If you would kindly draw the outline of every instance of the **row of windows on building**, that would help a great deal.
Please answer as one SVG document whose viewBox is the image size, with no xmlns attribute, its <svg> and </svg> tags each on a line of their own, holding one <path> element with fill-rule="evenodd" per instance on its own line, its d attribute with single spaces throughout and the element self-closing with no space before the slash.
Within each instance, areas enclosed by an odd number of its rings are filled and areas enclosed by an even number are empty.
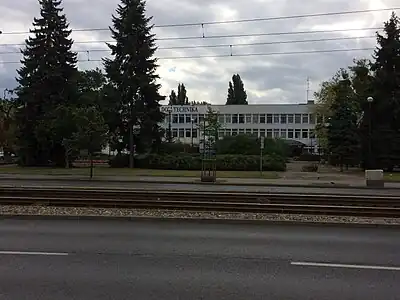
<svg viewBox="0 0 400 300">
<path fill-rule="evenodd" d="M 220 114 L 219 117 L 219 123 L 226 124 L 316 124 L 316 119 L 314 114 Z M 169 117 L 171 117 L 171 123 L 176 124 L 189 124 L 193 123 L 195 124 L 200 123 L 204 121 L 204 114 L 172 114 L 171 116 L 167 116 L 165 120 L 167 124 L 170 122 Z"/>
<path fill-rule="evenodd" d="M 314 130 L 310 129 L 223 129 L 219 130 L 219 137 L 229 136 L 244 135 L 250 135 L 260 137 L 274 138 L 293 139 L 310 139 L 315 138 Z M 197 139 L 199 135 L 198 129 L 184 128 L 172 128 L 172 136 L 175 138 L 192 138 Z"/>
</svg>

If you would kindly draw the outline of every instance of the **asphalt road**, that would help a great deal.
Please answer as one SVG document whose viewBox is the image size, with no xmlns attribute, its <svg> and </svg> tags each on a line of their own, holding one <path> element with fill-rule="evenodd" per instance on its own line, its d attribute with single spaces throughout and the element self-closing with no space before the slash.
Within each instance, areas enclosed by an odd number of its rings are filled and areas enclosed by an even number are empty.
<svg viewBox="0 0 400 300">
<path fill-rule="evenodd" d="M 371 190 L 367 189 L 343 188 L 315 187 L 266 186 L 246 186 L 224 185 L 170 183 L 152 183 L 142 182 L 144 183 L 133 182 L 91 181 L 64 181 L 56 180 L 52 181 L 48 180 L 11 180 L 2 178 L 0 181 L 0 187 L 55 187 L 60 188 L 81 187 L 104 189 L 142 189 L 162 191 L 194 191 L 203 192 L 207 191 L 224 192 L 249 192 L 272 193 L 325 194 L 369 195 L 400 195 L 400 189 L 375 189 Z"/>
<path fill-rule="evenodd" d="M 2 218 L 0 222 L 0 300 L 69 299 L 138 299 L 142 300 L 153 299 L 219 299 L 280 299 L 353 299 L 400 299 L 400 230 L 379 228 L 255 225 L 212 223 L 199 223 L 183 221 L 85 221 L 23 220 Z"/>
</svg>

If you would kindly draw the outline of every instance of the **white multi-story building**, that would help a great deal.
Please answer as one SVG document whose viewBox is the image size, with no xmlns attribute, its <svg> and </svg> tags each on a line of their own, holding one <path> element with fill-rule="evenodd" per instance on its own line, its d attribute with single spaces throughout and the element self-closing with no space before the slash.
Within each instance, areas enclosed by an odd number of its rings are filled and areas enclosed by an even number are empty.
<svg viewBox="0 0 400 300">
<path fill-rule="evenodd" d="M 219 113 L 219 121 L 222 126 L 219 133 L 219 137 L 228 136 L 233 136 L 241 134 L 247 134 L 261 137 L 280 138 L 299 142 L 305 145 L 305 147 L 313 151 L 317 151 L 317 142 L 314 132 L 316 121 L 315 115 L 313 113 L 314 101 L 308 101 L 308 103 L 300 104 L 277 104 L 243 105 L 210 105 L 212 110 Z M 184 143 L 188 143 L 199 144 L 201 140 L 201 135 L 198 124 L 202 122 L 208 110 L 208 105 L 191 106 L 187 105 L 184 106 L 162 106 L 161 111 L 167 114 L 164 122 L 160 125 L 167 131 L 170 125 L 171 127 L 172 135 L 174 139 Z"/>
</svg>

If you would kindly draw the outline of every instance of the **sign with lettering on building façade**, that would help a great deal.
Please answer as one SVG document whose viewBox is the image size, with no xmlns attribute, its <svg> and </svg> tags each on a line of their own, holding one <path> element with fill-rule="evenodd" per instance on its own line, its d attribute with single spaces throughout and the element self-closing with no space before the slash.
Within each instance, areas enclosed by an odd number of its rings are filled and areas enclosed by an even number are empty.
<svg viewBox="0 0 400 300">
<path fill-rule="evenodd" d="M 162 107 L 161 108 L 161 112 L 166 113 L 198 113 L 198 107 L 194 106 L 164 106 Z"/>
</svg>

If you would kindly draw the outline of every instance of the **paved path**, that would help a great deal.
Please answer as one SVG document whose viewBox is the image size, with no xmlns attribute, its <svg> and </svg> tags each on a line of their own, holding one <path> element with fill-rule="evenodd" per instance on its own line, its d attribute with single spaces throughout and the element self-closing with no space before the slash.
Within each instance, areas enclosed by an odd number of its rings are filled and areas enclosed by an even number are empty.
<svg viewBox="0 0 400 300">
<path fill-rule="evenodd" d="M 192 183 L 188 181 L 186 183 L 182 183 L 171 181 L 160 182 L 136 181 L 100 180 L 83 180 L 67 178 L 60 180 L 56 180 L 53 178 L 44 180 L 42 179 L 21 180 L 11 179 L 0 179 L 0 187 L 34 187 L 71 188 L 75 187 L 80 188 L 113 189 L 142 189 L 154 191 L 183 191 L 206 192 L 247 192 L 270 193 L 285 193 L 308 194 L 326 194 L 333 195 L 337 194 L 358 195 L 383 195 L 400 196 L 400 189 L 395 188 L 377 189 L 370 189 L 354 186 L 351 188 L 345 187 L 323 186 L 323 187 L 311 185 L 298 186 L 294 185 L 280 185 L 276 184 L 272 185 L 240 185 L 229 182 L 231 184 L 206 184 Z"/>
<path fill-rule="evenodd" d="M 64 182 L 73 181 L 92 181 L 108 182 L 147 183 L 165 183 L 188 184 L 197 184 L 201 183 L 199 178 L 189 177 L 167 177 L 145 176 L 97 176 L 91 179 L 87 176 L 79 176 L 71 175 L 67 176 L 59 175 L 55 175 L 51 176 L 47 175 L 24 175 L 0 174 L 0 182 L 5 184 L 10 181 L 24 180 L 35 181 L 60 181 Z M 365 180 L 355 177 L 355 179 L 349 180 L 322 180 L 317 179 L 311 180 L 301 179 L 297 180 L 293 179 L 271 179 L 249 178 L 222 178 L 218 179 L 218 184 L 225 185 L 233 185 L 237 186 L 241 185 L 258 186 L 287 186 L 310 187 L 322 187 L 357 188 L 365 188 Z M 393 189 L 400 189 L 400 182 L 386 182 L 385 187 Z"/>
<path fill-rule="evenodd" d="M 67 221 L 0 219 L 0 300 L 70 299 L 95 300 L 110 299 L 165 299 L 251 300 L 346 299 L 382 299 L 389 300 L 400 299 L 400 235 L 396 229 L 372 228 L 297 226 L 270 226 L 211 223 L 145 221 Z"/>
</svg>

